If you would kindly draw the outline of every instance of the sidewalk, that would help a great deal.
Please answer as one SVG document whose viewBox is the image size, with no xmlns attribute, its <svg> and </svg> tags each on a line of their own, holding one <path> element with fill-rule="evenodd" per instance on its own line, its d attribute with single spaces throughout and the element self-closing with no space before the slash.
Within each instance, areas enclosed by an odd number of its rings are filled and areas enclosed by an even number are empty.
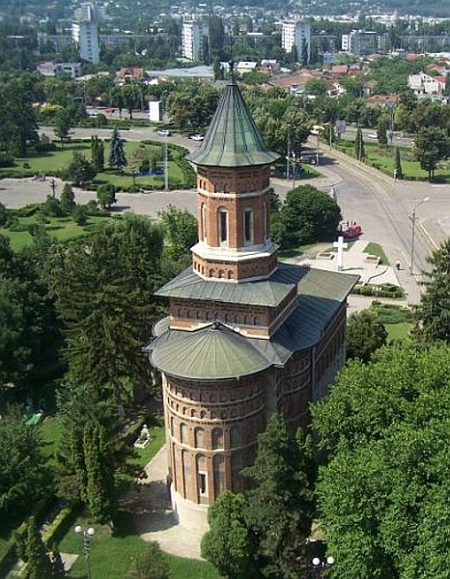
<svg viewBox="0 0 450 579">
<path fill-rule="evenodd" d="M 165 444 L 152 460 L 146 465 L 145 470 L 146 477 L 140 480 L 127 494 L 120 502 L 126 504 L 133 511 L 133 517 L 137 533 L 147 542 L 157 541 L 162 550 L 170 554 L 192 559 L 201 559 L 200 552 L 200 545 L 202 534 L 186 529 L 177 523 L 171 505 L 166 481 L 167 469 L 167 450 Z"/>
</svg>

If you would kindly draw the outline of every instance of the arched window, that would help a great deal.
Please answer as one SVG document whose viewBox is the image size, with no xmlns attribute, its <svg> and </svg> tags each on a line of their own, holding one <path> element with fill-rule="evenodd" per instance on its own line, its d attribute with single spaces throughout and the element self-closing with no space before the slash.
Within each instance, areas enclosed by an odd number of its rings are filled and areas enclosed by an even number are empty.
<svg viewBox="0 0 450 579">
<path fill-rule="evenodd" d="M 220 428 L 214 428 L 212 431 L 212 446 L 213 450 L 222 449 L 223 447 L 223 430 Z"/>
<path fill-rule="evenodd" d="M 239 446 L 240 442 L 241 442 L 240 437 L 240 429 L 237 427 L 232 427 L 230 431 L 230 444 L 231 448 L 235 448 L 235 447 Z"/>
<path fill-rule="evenodd" d="M 206 457 L 203 455 L 197 455 L 197 466 L 198 488 L 200 497 L 208 496 L 207 466 Z"/>
<path fill-rule="evenodd" d="M 182 423 L 180 425 L 180 442 L 183 443 L 188 443 L 188 428 L 186 424 Z"/>
<path fill-rule="evenodd" d="M 198 448 L 205 448 L 204 437 L 204 429 L 202 428 L 196 428 L 195 431 L 195 447 Z"/>
<path fill-rule="evenodd" d="M 228 211 L 224 208 L 220 208 L 218 211 L 218 230 L 219 244 L 226 244 L 228 240 Z"/>
<path fill-rule="evenodd" d="M 189 462 L 189 455 L 186 450 L 182 450 L 181 454 L 181 458 L 183 475 L 183 495 L 186 499 L 187 490 L 190 486 L 191 472 Z"/>
<path fill-rule="evenodd" d="M 244 243 L 247 244 L 253 243 L 254 239 L 254 213 L 252 209 L 245 209 L 243 214 L 244 222 Z"/>
<path fill-rule="evenodd" d="M 222 492 L 225 490 L 225 476 L 224 459 L 223 455 L 218 454 L 213 457 L 213 464 L 214 486 L 214 491 L 215 499 Z"/>
</svg>

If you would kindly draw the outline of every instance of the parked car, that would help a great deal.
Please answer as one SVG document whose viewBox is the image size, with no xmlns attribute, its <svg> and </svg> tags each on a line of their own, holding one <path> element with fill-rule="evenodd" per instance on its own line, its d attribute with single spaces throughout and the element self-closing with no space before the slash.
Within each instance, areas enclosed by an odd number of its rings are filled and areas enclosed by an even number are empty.
<svg viewBox="0 0 450 579">
<path fill-rule="evenodd" d="M 370 133 L 367 135 L 369 139 L 378 139 L 378 135 L 375 133 Z"/>
<path fill-rule="evenodd" d="M 160 136 L 166 137 L 170 136 L 170 131 L 166 129 L 159 129 L 161 130 L 157 130 L 157 134 Z"/>
<path fill-rule="evenodd" d="M 357 239 L 362 234 L 362 230 L 361 225 L 356 222 L 344 222 L 340 224 L 337 232 L 338 236 L 343 236 L 345 240 L 350 240 Z"/>
<path fill-rule="evenodd" d="M 203 141 L 204 139 L 204 135 L 198 134 L 190 134 L 189 133 L 188 138 L 193 140 L 196 141 Z"/>
</svg>

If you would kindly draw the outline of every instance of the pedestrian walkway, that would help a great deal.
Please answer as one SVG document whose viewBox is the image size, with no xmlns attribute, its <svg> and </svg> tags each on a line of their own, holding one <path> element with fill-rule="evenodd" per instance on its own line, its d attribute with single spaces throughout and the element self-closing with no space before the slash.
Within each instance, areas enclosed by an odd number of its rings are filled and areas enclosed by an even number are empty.
<svg viewBox="0 0 450 579">
<path fill-rule="evenodd" d="M 145 468 L 145 475 L 127 494 L 120 502 L 130 507 L 132 511 L 136 530 L 144 540 L 150 542 L 154 541 L 158 542 L 162 550 L 171 554 L 192 559 L 201 559 L 200 550 L 200 545 L 202 534 L 186 529 L 177 523 L 175 515 L 171 507 L 169 491 L 166 481 L 167 471 L 167 450 L 165 444 Z"/>
<path fill-rule="evenodd" d="M 374 285 L 389 284 L 400 286 L 404 289 L 406 296 L 404 300 L 395 300 L 401 305 L 410 305 L 419 303 L 421 294 L 415 278 L 409 274 L 400 261 L 399 255 L 394 263 L 399 263 L 399 269 L 390 265 L 379 264 L 377 259 L 365 251 L 370 241 L 359 239 L 351 244 L 347 251 L 343 251 L 343 259 L 342 270 L 338 268 L 337 250 L 331 244 L 320 244 L 320 251 L 315 253 L 310 252 L 291 259 L 291 262 L 319 269 L 359 275 L 361 285 L 369 284 Z M 370 300 L 355 300 L 361 307 L 368 307 L 374 298 L 370 296 Z M 354 297 L 361 297 L 350 295 L 348 299 L 350 306 Z M 383 297 L 378 299 L 385 301 Z"/>
</svg>

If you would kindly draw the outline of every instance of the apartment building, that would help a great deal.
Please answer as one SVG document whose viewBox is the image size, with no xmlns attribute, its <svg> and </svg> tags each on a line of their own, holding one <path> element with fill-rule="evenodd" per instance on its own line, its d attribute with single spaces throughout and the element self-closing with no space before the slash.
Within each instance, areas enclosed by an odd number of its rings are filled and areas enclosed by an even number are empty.
<svg viewBox="0 0 450 579">
<path fill-rule="evenodd" d="M 302 51 L 307 50 L 306 61 L 308 64 L 310 60 L 311 30 L 310 23 L 302 20 L 284 20 L 281 25 L 282 43 L 282 47 L 286 52 L 290 52 L 295 45 L 297 56 L 297 61 L 302 63 L 305 59 Z"/>
</svg>

